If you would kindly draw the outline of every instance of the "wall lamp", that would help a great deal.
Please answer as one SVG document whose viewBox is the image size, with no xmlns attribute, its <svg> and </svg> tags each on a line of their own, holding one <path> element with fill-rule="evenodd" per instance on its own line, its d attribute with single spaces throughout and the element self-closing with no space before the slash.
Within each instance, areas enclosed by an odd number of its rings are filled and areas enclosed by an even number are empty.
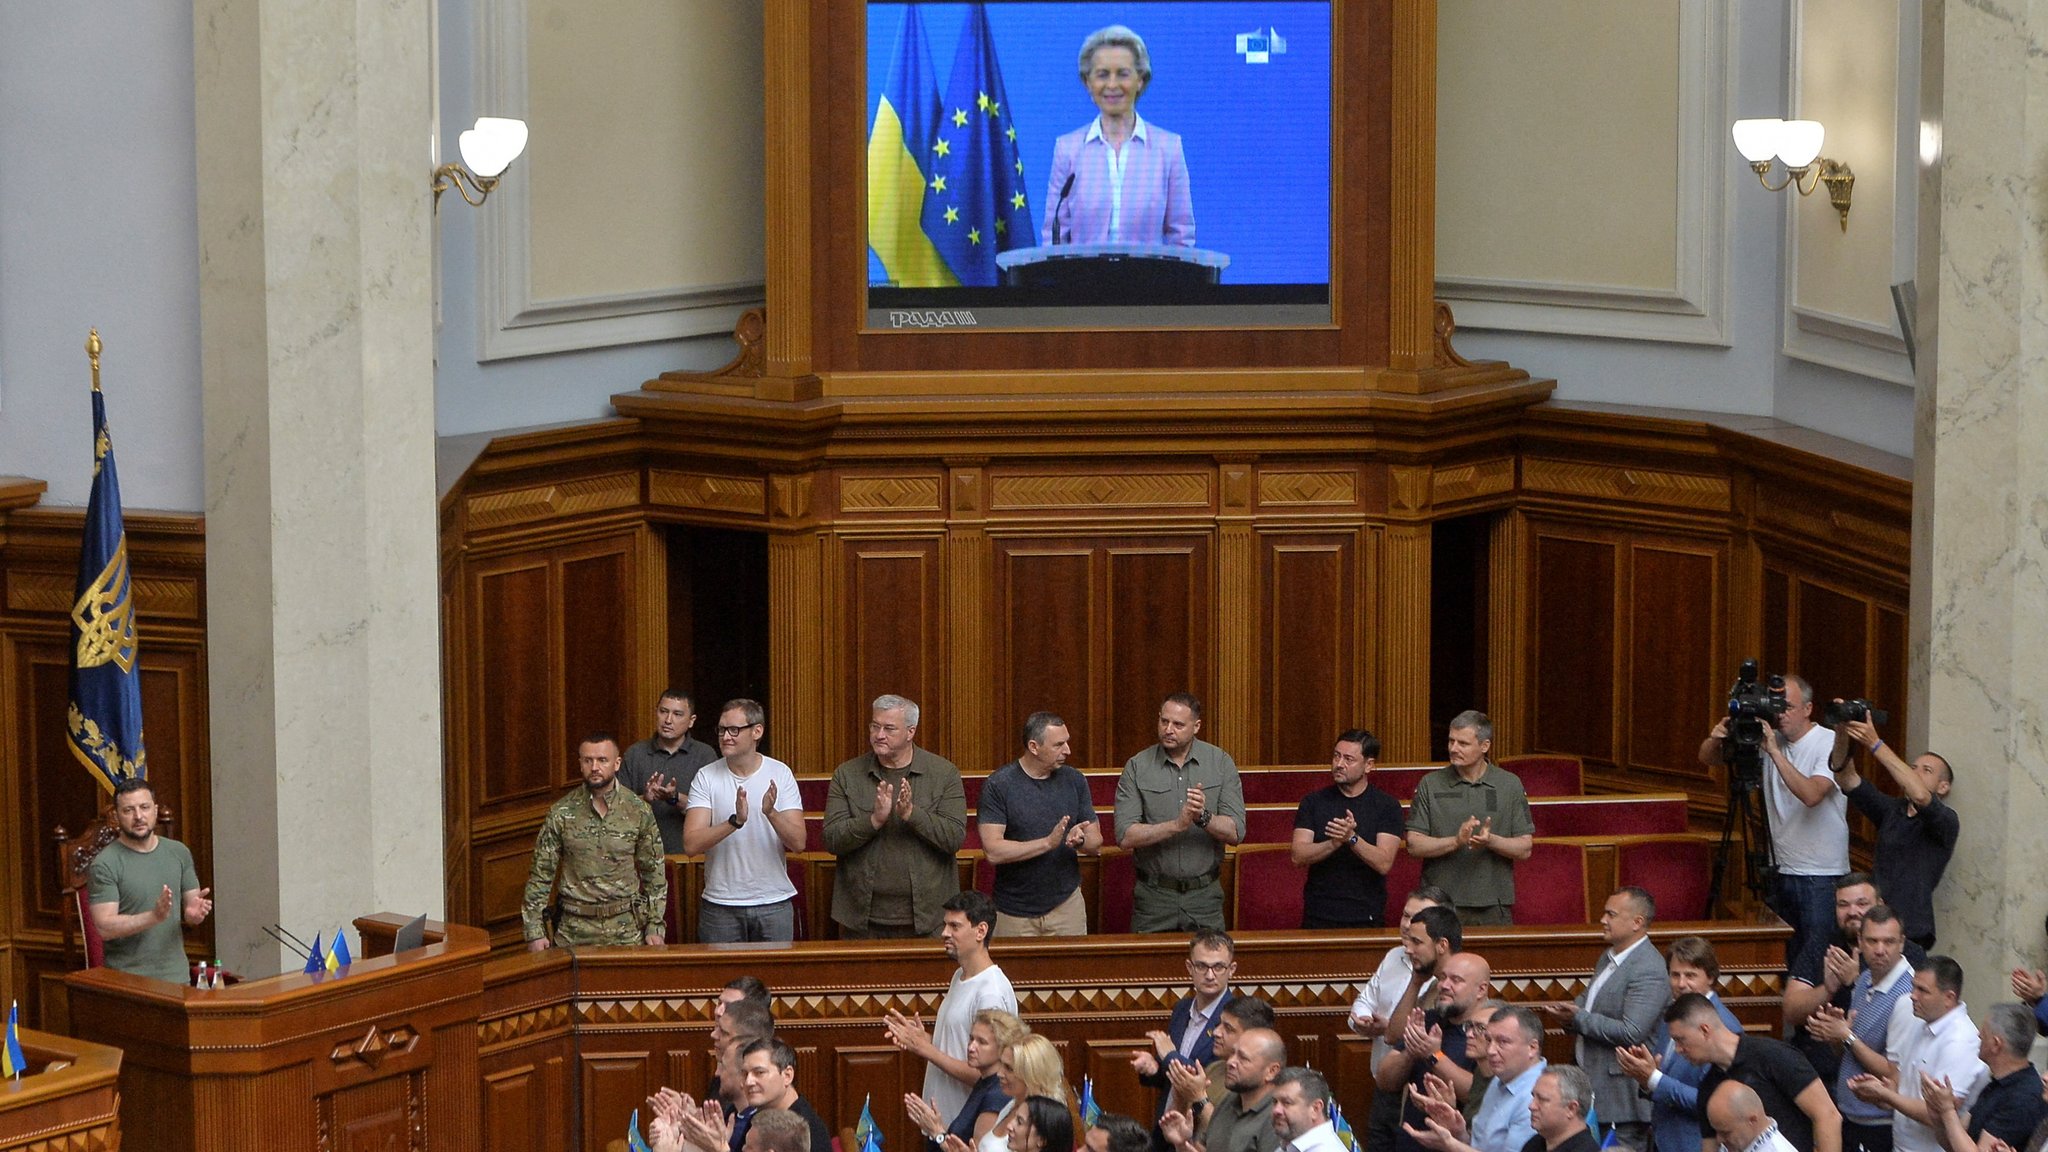
<svg viewBox="0 0 2048 1152">
<path fill-rule="evenodd" d="M 457 142 L 463 161 L 446 163 L 435 169 L 433 188 L 436 211 L 443 192 L 452 187 L 471 206 L 481 206 L 500 181 L 505 170 L 524 150 L 529 135 L 525 121 L 509 118 L 479 117 L 472 128 L 461 133 Z"/>
<path fill-rule="evenodd" d="M 1733 141 L 1767 190 L 1775 192 L 1794 186 L 1801 195 L 1810 195 L 1818 185 L 1825 183 L 1830 201 L 1837 211 L 1845 233 L 1855 175 L 1845 163 L 1820 157 L 1825 128 L 1819 121 L 1761 118 L 1736 120 L 1732 128 Z M 1774 156 L 1786 169 L 1785 179 L 1774 185 L 1769 179 Z"/>
</svg>

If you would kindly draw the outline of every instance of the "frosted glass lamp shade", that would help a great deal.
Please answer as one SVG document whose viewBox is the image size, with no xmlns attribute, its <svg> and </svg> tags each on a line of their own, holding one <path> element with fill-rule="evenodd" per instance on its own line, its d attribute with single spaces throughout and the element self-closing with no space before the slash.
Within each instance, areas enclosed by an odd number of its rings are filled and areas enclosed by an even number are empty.
<svg viewBox="0 0 2048 1152">
<path fill-rule="evenodd" d="M 1794 120 L 1784 122 L 1779 135 L 1777 153 L 1779 159 L 1788 169 L 1802 169 L 1812 164 L 1821 152 L 1824 136 L 1824 127 L 1820 122 L 1809 120 Z"/>
<path fill-rule="evenodd" d="M 1738 119 L 1732 126 L 1732 134 L 1738 151 L 1751 163 L 1770 161 L 1777 152 L 1779 131 L 1784 122 L 1781 118 Z"/>
<path fill-rule="evenodd" d="M 496 117 L 480 117 L 473 128 L 460 134 L 458 144 L 465 164 L 474 175 L 486 179 L 498 176 L 523 152 L 528 136 L 527 126 L 522 120 Z"/>
</svg>

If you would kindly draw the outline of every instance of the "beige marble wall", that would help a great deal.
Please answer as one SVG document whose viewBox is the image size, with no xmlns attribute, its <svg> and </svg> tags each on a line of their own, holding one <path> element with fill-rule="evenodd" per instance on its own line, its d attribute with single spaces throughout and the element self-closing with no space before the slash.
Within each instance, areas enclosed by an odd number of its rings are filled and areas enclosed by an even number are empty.
<svg viewBox="0 0 2048 1152">
<path fill-rule="evenodd" d="M 2042 448 L 2048 425 L 2048 213 L 2033 188 L 2048 158 L 2048 124 L 2028 114 L 2048 100 L 2048 76 L 2037 64 L 2048 21 L 2043 5 L 1997 6 L 1927 0 L 1923 90 L 1924 116 L 1918 282 L 1922 307 L 1916 424 L 1913 581 L 1914 742 L 1948 755 L 1959 771 L 1953 799 L 1962 821 L 1962 839 L 1936 906 L 1942 947 L 1965 965 L 1967 997 L 1977 1013 L 2011 994 L 2003 974 L 2017 962 L 2043 962 L 2043 915 L 2048 912 L 2048 736 L 2042 725 L 2048 690 L 2048 452 Z"/>
<path fill-rule="evenodd" d="M 218 929 L 223 961 L 254 976 L 275 972 L 286 961 L 258 929 L 276 921 L 307 937 L 374 910 L 439 912 L 443 894 L 432 355 L 429 4 L 424 0 L 195 0 L 204 441 L 208 527 L 209 692 Z"/>
</svg>

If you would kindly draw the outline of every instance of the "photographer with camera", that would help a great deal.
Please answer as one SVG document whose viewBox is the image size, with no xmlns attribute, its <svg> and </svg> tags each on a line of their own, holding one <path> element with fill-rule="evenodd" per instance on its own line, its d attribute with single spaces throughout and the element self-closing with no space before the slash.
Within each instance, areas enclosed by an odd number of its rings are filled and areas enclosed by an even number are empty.
<svg viewBox="0 0 2048 1152">
<path fill-rule="evenodd" d="M 1959 836 L 1959 816 L 1944 802 L 1953 784 L 1953 771 L 1944 757 L 1925 751 L 1908 763 L 1885 744 L 1875 729 L 1890 718 L 1863 700 L 1836 701 L 1827 709 L 1827 717 L 1849 740 L 1864 747 L 1898 785 L 1900 796 L 1888 796 L 1858 772 L 1846 741 L 1836 751 L 1836 782 L 1850 804 L 1872 821 L 1875 831 L 1872 872 L 1888 904 L 1901 916 L 1907 939 L 1931 950 L 1937 938 L 1931 897 L 1950 860 Z"/>
<path fill-rule="evenodd" d="M 1800 956 L 1815 940 L 1825 940 L 1834 930 L 1834 880 L 1849 872 L 1847 802 L 1830 766 L 1837 734 L 1814 721 L 1811 684 L 1796 673 L 1773 677 L 1768 698 L 1755 691 L 1754 662 L 1748 662 L 1730 702 L 1731 716 L 1717 724 L 1699 748 L 1699 761 L 1709 768 L 1729 762 L 1732 786 L 1762 789 L 1776 875 L 1765 900 L 1795 930 L 1787 949 L 1787 959 Z M 1743 779 L 1742 745 L 1752 739 L 1760 742 L 1753 750 L 1761 780 Z M 1723 748 L 1733 737 L 1737 746 L 1732 750 Z M 1753 734 L 1743 727 L 1754 723 Z"/>
</svg>

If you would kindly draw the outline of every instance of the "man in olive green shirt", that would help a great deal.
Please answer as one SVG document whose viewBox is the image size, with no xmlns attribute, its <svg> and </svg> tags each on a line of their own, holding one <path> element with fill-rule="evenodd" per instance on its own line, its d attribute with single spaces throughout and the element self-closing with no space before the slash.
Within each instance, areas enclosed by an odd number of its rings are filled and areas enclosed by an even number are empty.
<svg viewBox="0 0 2048 1152">
<path fill-rule="evenodd" d="M 846 940 L 935 936 L 943 919 L 945 902 L 959 891 L 955 855 L 966 837 L 966 802 L 960 771 L 951 762 L 914 745 L 920 710 L 916 703 L 896 695 L 882 695 L 873 702 L 868 734 L 870 752 L 839 765 L 829 786 L 822 828 L 825 849 L 838 857 L 832 914 Z"/>
<path fill-rule="evenodd" d="M 530 951 L 546 950 L 553 942 L 571 946 L 662 944 L 664 939 L 667 891 L 661 835 L 652 811 L 641 797 L 616 782 L 621 760 L 617 740 L 608 733 L 597 733 L 578 746 L 578 762 L 584 785 L 558 801 L 549 811 L 536 838 L 532 866 L 522 905 L 523 932 Z M 559 876 L 560 916 L 552 943 L 546 932 L 544 914 Z"/>
<path fill-rule="evenodd" d="M 1533 821 L 1525 791 L 1518 777 L 1488 761 L 1492 730 L 1488 717 L 1470 709 L 1453 718 L 1449 726 L 1450 765 L 1427 774 L 1419 783 L 1408 818 L 1407 843 L 1409 853 L 1423 861 L 1422 882 L 1446 890 L 1463 925 L 1510 925 L 1514 900 L 1513 862 L 1533 855 Z"/>
<path fill-rule="evenodd" d="M 1168 697 L 1158 711 L 1158 742 L 1128 759 L 1117 786 L 1114 814 L 1118 843 L 1133 852 L 1137 876 L 1133 897 L 1132 930 L 1138 932 L 1189 932 L 1204 928 L 1224 930 L 1222 891 L 1218 879 L 1224 846 L 1240 842 L 1245 819 L 1242 784 L 1233 758 L 1220 748 L 1197 738 L 1201 725 L 1201 702 L 1185 691 Z"/>
<path fill-rule="evenodd" d="M 120 835 L 93 858 L 89 882 L 89 912 L 105 944 L 104 956 L 107 967 L 174 983 L 184 984 L 191 978 L 180 925 L 197 926 L 211 912 L 210 888 L 200 887 L 193 858 L 186 845 L 155 833 L 159 813 L 152 787 L 142 777 L 123 778 L 113 797 L 114 820 Z"/>
</svg>

